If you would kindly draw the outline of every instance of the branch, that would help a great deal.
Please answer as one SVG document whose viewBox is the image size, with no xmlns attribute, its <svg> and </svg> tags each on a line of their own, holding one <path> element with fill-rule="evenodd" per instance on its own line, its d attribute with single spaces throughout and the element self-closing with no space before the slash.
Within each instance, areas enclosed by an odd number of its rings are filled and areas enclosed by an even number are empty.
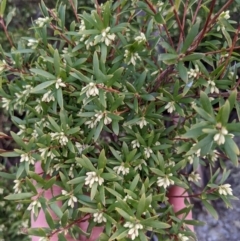
<svg viewBox="0 0 240 241">
<path fill-rule="evenodd" d="M 69 4 L 70 3 L 74 13 L 76 19 L 79 24 L 80 21 L 78 17 L 77 12 L 77 11 L 74 5 L 72 0 L 69 0 Z"/>
<path fill-rule="evenodd" d="M 12 48 L 13 47 L 14 47 L 13 41 L 12 40 L 8 33 L 7 28 L 4 21 L 3 17 L 0 17 L 0 25 L 1 25 L 8 40 Z"/>
</svg>

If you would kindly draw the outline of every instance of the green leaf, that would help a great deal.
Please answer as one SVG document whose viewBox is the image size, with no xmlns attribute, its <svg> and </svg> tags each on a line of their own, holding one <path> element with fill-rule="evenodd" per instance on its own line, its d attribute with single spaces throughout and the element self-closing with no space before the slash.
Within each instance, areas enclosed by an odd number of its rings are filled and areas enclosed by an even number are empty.
<svg viewBox="0 0 240 241">
<path fill-rule="evenodd" d="M 213 114 L 213 110 L 212 105 L 209 99 L 209 98 L 205 92 L 201 91 L 200 94 L 200 101 L 203 108 L 206 112 L 212 116 Z"/>
<path fill-rule="evenodd" d="M 58 89 L 57 90 L 57 100 L 58 104 L 62 111 L 64 109 L 63 98 L 62 89 L 60 88 Z"/>
<path fill-rule="evenodd" d="M 217 116 L 217 121 L 221 123 L 224 127 L 228 122 L 230 113 L 230 105 L 228 100 L 226 100 L 225 104 L 221 107 Z"/>
<path fill-rule="evenodd" d="M 187 69 L 182 61 L 179 61 L 177 65 L 177 69 L 179 73 L 180 78 L 186 83 L 188 83 L 188 76 Z"/>
<path fill-rule="evenodd" d="M 67 241 L 66 237 L 65 237 L 64 233 L 58 233 L 58 241 Z"/>
<path fill-rule="evenodd" d="M 5 197 L 4 198 L 4 199 L 9 200 L 19 200 L 28 199 L 36 195 L 33 193 L 19 193 L 17 194 L 11 194 Z"/>
<path fill-rule="evenodd" d="M 61 224 L 64 228 L 67 224 L 68 222 L 69 212 L 67 208 L 61 218 Z"/>
<path fill-rule="evenodd" d="M 196 107 L 193 107 L 200 116 L 204 119 L 212 123 L 215 123 L 215 119 L 214 116 L 211 115 L 205 111 L 205 110 L 195 106 Z"/>
<path fill-rule="evenodd" d="M 31 90 L 31 93 L 37 93 L 42 90 L 45 89 L 55 83 L 57 82 L 55 81 L 46 81 L 38 85 Z"/>
<path fill-rule="evenodd" d="M 159 57 L 159 60 L 163 61 L 168 60 L 174 60 L 178 58 L 179 57 L 178 54 L 173 54 L 163 53 L 165 54 L 161 54 Z"/>
<path fill-rule="evenodd" d="M 56 76 L 59 76 L 60 72 L 60 57 L 58 51 L 58 49 L 55 49 L 54 54 L 54 65 Z"/>
<path fill-rule="evenodd" d="M 5 179 L 10 179 L 14 180 L 15 179 L 15 175 L 13 174 L 8 173 L 4 172 L 0 172 L 0 177 L 3 177 Z"/>
<path fill-rule="evenodd" d="M 96 182 L 92 185 L 91 190 L 90 196 L 91 200 L 93 200 L 97 192 L 98 182 L 97 184 Z"/>
<path fill-rule="evenodd" d="M 39 69 L 31 68 L 30 71 L 37 75 L 50 79 L 56 79 L 56 76 L 48 72 L 41 69 Z"/>
<path fill-rule="evenodd" d="M 230 35 L 225 28 L 221 28 L 222 32 L 224 36 L 227 41 L 229 47 L 233 46 L 232 45 L 232 40 Z"/>
<path fill-rule="evenodd" d="M 131 216 L 126 212 L 123 210 L 119 208 L 115 208 L 115 209 L 121 216 L 122 217 L 127 220 L 130 221 L 131 220 Z"/>
<path fill-rule="evenodd" d="M 11 131 L 11 133 L 10 131 L 11 135 L 16 143 L 21 147 L 25 149 L 27 149 L 27 147 L 25 143 L 23 141 L 18 135 Z"/>
<path fill-rule="evenodd" d="M 143 193 L 138 203 L 136 215 L 137 218 L 140 218 L 141 217 L 143 212 L 145 211 L 146 207 L 146 198 L 145 193 Z"/>
<path fill-rule="evenodd" d="M 68 184 L 80 184 L 85 182 L 85 177 L 84 176 L 82 177 L 78 177 L 71 180 L 66 183 Z"/>
<path fill-rule="evenodd" d="M 76 157 L 76 161 L 81 164 L 81 165 L 89 170 L 94 171 L 96 171 L 95 167 L 94 167 L 89 159 L 84 155 L 82 155 L 82 158 L 80 158 Z"/>
<path fill-rule="evenodd" d="M 202 53 L 195 53 L 188 55 L 182 58 L 182 61 L 192 61 L 202 59 L 205 55 Z"/>
<path fill-rule="evenodd" d="M 214 209 L 210 203 L 205 200 L 202 200 L 202 202 L 205 207 L 210 214 L 216 219 L 218 219 L 218 214 L 215 209 Z"/>
<path fill-rule="evenodd" d="M 199 28 L 200 22 L 198 22 L 192 26 L 183 44 L 183 46 L 181 52 L 184 53 L 185 53 L 193 42 L 195 38 L 199 32 Z"/>
<path fill-rule="evenodd" d="M 105 154 L 105 150 L 103 148 L 99 156 L 98 161 L 98 169 L 104 169 L 106 165 L 107 161 Z"/>
<path fill-rule="evenodd" d="M 15 152 L 11 152 L 5 151 L 7 152 L 0 153 L 0 156 L 5 157 L 16 157 L 20 156 L 20 154 Z"/>
<path fill-rule="evenodd" d="M 142 221 L 141 222 L 142 225 L 158 229 L 166 229 L 172 227 L 169 224 L 161 222 L 155 219 L 159 218 L 158 217 L 157 215 L 156 217 L 152 217 L 144 220 Z"/>
<path fill-rule="evenodd" d="M 1 19 L 3 17 L 6 6 L 6 4 L 7 0 L 2 0 L 1 4 L 0 13 Z"/>
<path fill-rule="evenodd" d="M 101 119 L 97 127 L 96 128 L 94 136 L 94 141 L 96 142 L 98 139 L 102 130 L 104 125 L 103 120 L 104 119 Z"/>
<path fill-rule="evenodd" d="M 236 100 L 237 96 L 237 91 L 235 88 L 233 91 L 232 90 L 228 99 L 230 106 L 230 113 L 232 111 L 235 105 Z"/>
<path fill-rule="evenodd" d="M 42 237 L 46 237 L 47 235 L 47 233 L 45 232 L 43 228 L 28 228 L 27 231 L 29 235 L 32 235 Z"/>
<path fill-rule="evenodd" d="M 48 210 L 47 209 L 44 211 L 46 220 L 49 226 L 52 230 L 55 229 L 55 225 L 52 217 Z"/>
<path fill-rule="evenodd" d="M 59 218 L 61 218 L 63 214 L 62 211 L 56 202 L 52 202 L 54 203 L 50 203 L 50 206 L 51 208 L 58 217 Z"/>
<path fill-rule="evenodd" d="M 43 186 L 44 189 L 47 190 L 51 188 L 52 188 L 52 187 L 56 182 L 56 176 L 53 176 L 51 179 L 47 180 Z"/>
<path fill-rule="evenodd" d="M 238 156 L 236 155 L 239 155 L 239 149 L 235 142 L 230 138 L 232 137 L 226 136 L 225 135 L 225 139 L 224 148 L 227 155 L 236 167 L 238 166 Z"/>
<path fill-rule="evenodd" d="M 36 188 L 33 184 L 31 180 L 27 177 L 26 177 L 25 181 L 26 179 L 26 183 L 31 190 L 35 195 L 39 193 L 38 192 Z"/>
</svg>

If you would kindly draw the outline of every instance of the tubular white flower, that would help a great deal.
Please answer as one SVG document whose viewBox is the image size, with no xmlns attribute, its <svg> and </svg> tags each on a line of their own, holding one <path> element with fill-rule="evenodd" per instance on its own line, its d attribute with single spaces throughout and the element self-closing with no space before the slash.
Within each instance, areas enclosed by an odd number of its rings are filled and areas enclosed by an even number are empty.
<svg viewBox="0 0 240 241">
<path fill-rule="evenodd" d="M 85 92 L 86 90 L 86 95 L 89 99 L 90 96 L 95 96 L 99 95 L 99 91 L 95 83 L 92 82 L 90 83 L 84 87 L 82 88 L 82 92 Z"/>
<path fill-rule="evenodd" d="M 147 41 L 144 33 L 143 34 L 141 31 L 140 36 L 135 37 L 135 41 L 139 42 L 137 43 L 146 42 Z"/>
<path fill-rule="evenodd" d="M 188 181 L 195 182 L 199 182 L 197 181 L 201 180 L 201 178 L 199 174 L 194 172 L 193 172 L 191 173 L 190 173 L 188 177 Z"/>
<path fill-rule="evenodd" d="M 109 46 L 114 40 L 116 36 L 114 33 L 110 34 L 109 31 L 110 33 L 110 27 L 108 27 L 102 31 L 100 38 L 100 42 L 106 43 L 104 44 L 107 46 Z M 95 39 L 98 39 L 99 37 L 99 35 L 95 36 Z"/>
<path fill-rule="evenodd" d="M 6 98 L 2 97 L 2 107 L 6 109 L 7 110 L 9 110 L 10 104 L 11 102 L 12 101 Z"/>
<path fill-rule="evenodd" d="M 153 152 L 151 148 L 149 147 L 145 148 L 144 149 L 144 155 L 145 155 L 147 159 L 150 158 L 150 157 Z"/>
<path fill-rule="evenodd" d="M 137 230 L 142 229 L 143 229 L 143 226 L 140 224 L 135 224 L 130 222 L 126 222 L 124 225 L 125 228 L 129 228 L 128 235 L 130 236 L 131 240 L 133 240 L 137 237 L 139 236 L 139 231 Z"/>
<path fill-rule="evenodd" d="M 222 195 L 226 196 L 227 195 L 231 195 L 232 196 L 233 195 L 231 185 L 229 184 L 222 184 L 224 185 L 220 185 L 218 188 L 218 191 L 220 195 Z"/>
<path fill-rule="evenodd" d="M 94 121 L 96 120 L 92 117 L 90 120 L 85 122 L 85 126 L 86 124 L 88 126 L 88 128 L 92 129 L 96 126 L 97 122 L 98 121 Z"/>
<path fill-rule="evenodd" d="M 42 98 L 42 101 L 45 102 L 55 101 L 55 97 L 54 97 L 52 92 L 51 91 L 50 89 L 49 91 L 44 94 Z"/>
<path fill-rule="evenodd" d="M 160 188 L 162 185 L 165 189 L 169 186 L 174 184 L 174 181 L 169 178 L 170 177 L 172 176 L 172 173 L 165 175 L 165 177 L 158 177 L 157 184 Z"/>
<path fill-rule="evenodd" d="M 216 150 L 214 150 L 210 155 L 211 161 L 213 161 L 213 162 L 217 161 L 218 157 L 220 153 Z"/>
<path fill-rule="evenodd" d="M 21 157 L 20 162 L 29 162 L 29 164 L 33 164 L 33 166 L 35 162 L 34 161 L 35 159 L 28 153 L 23 153 L 25 154 L 21 154 Z"/>
<path fill-rule="evenodd" d="M 123 175 L 127 175 L 129 172 L 129 168 L 128 167 L 124 167 L 124 163 L 123 162 L 121 166 L 117 166 L 113 168 L 114 172 L 115 170 L 118 175 L 122 172 Z"/>
<path fill-rule="evenodd" d="M 140 142 L 139 144 L 138 140 L 134 140 L 131 142 L 132 146 L 133 149 L 141 147 L 140 146 Z"/>
<path fill-rule="evenodd" d="M 126 202 L 128 199 L 133 200 L 132 195 L 131 197 L 128 193 L 124 198 L 124 199 L 122 200 Z"/>
<path fill-rule="evenodd" d="M 35 19 L 35 23 L 40 27 L 42 27 L 49 21 L 49 17 L 41 18 L 40 16 L 36 21 Z"/>
<path fill-rule="evenodd" d="M 34 215 L 35 214 L 34 210 L 35 212 L 35 207 L 40 208 L 41 208 L 41 203 L 37 200 L 35 200 L 31 202 L 27 209 L 27 210 L 32 211 L 33 211 Z"/>
<path fill-rule="evenodd" d="M 221 18 L 227 19 L 226 20 L 230 18 L 230 16 L 229 12 L 230 12 L 228 9 L 227 11 L 223 11 L 219 16 L 219 20 Z"/>
<path fill-rule="evenodd" d="M 14 193 L 21 193 L 22 191 L 21 185 L 21 181 L 17 179 L 13 181 L 15 184 L 13 188 L 14 189 Z"/>
<path fill-rule="evenodd" d="M 189 69 L 191 70 L 186 73 L 188 73 L 188 77 L 191 78 L 196 78 L 198 76 L 199 72 L 199 68 L 196 64 L 195 67 L 195 69 Z"/>
<path fill-rule="evenodd" d="M 97 223 L 101 223 L 105 222 L 106 224 L 107 221 L 105 217 L 104 217 L 102 212 L 97 212 L 93 214 L 94 220 L 93 221 Z"/>
<path fill-rule="evenodd" d="M 189 239 L 189 238 L 180 233 L 178 235 L 179 241 L 188 241 Z"/>
<path fill-rule="evenodd" d="M 145 117 L 141 117 L 141 119 L 135 124 L 139 125 L 140 129 L 141 129 L 149 123 L 146 121 Z"/>
<path fill-rule="evenodd" d="M 27 45 L 28 46 L 33 48 L 31 49 L 35 49 L 37 46 L 39 41 L 35 39 L 29 39 Z"/>
<path fill-rule="evenodd" d="M 225 135 L 229 134 L 228 133 L 227 129 L 225 127 L 221 127 L 221 128 L 218 133 L 214 135 L 214 138 L 213 138 L 215 142 L 217 142 L 218 145 L 224 144 L 225 142 Z"/>
<path fill-rule="evenodd" d="M 77 198 L 72 194 L 71 194 L 69 199 L 68 202 L 68 206 L 72 206 L 70 207 L 74 208 L 74 203 L 77 202 Z"/>
<path fill-rule="evenodd" d="M 62 79 L 60 78 L 59 77 L 56 81 L 55 87 L 57 88 L 55 89 L 59 89 L 59 87 L 66 87 L 66 84 L 62 82 Z"/>
<path fill-rule="evenodd" d="M 98 183 L 98 185 L 103 185 L 101 184 L 105 181 L 104 180 L 102 177 L 98 176 L 96 172 L 88 172 L 86 173 L 87 177 L 85 179 L 85 185 L 88 185 L 91 189 L 94 183 Z"/>
<path fill-rule="evenodd" d="M 165 107 L 166 110 L 167 108 L 167 112 L 170 113 L 171 113 L 176 110 L 175 105 L 174 106 L 175 102 L 173 101 L 169 102 Z"/>
<path fill-rule="evenodd" d="M 218 94 L 219 92 L 219 90 L 216 86 L 215 82 L 211 80 L 210 81 L 209 79 L 208 84 L 210 88 L 210 93 L 214 93 Z"/>
<path fill-rule="evenodd" d="M 125 58 L 125 63 L 126 61 L 128 65 L 131 64 L 135 65 L 134 66 L 136 65 L 136 61 L 137 59 L 141 60 L 140 55 L 139 57 L 138 53 L 134 53 L 129 51 L 130 50 L 125 50 L 124 56 Z"/>
<path fill-rule="evenodd" d="M 111 123 L 112 121 L 112 119 L 106 115 L 105 114 L 104 120 L 104 124 L 107 125 Z"/>
</svg>

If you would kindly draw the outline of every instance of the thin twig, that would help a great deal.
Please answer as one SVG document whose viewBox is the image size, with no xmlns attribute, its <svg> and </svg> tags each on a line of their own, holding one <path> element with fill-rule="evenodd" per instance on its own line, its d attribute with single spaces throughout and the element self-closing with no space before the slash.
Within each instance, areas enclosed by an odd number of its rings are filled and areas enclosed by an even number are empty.
<svg viewBox="0 0 240 241">
<path fill-rule="evenodd" d="M 76 8 L 75 7 L 72 0 L 69 0 L 69 4 L 70 3 L 74 13 L 76 19 L 79 24 L 80 22 L 79 17 L 78 17 Z"/>
<path fill-rule="evenodd" d="M 4 21 L 3 17 L 0 17 L 0 25 L 1 25 L 8 40 L 12 48 L 13 47 L 14 47 L 13 41 L 12 40 L 8 33 L 7 28 Z"/>
<path fill-rule="evenodd" d="M 196 20 L 196 18 L 201 7 L 202 1 L 203 0 L 199 0 L 198 3 L 194 16 L 192 20 L 192 24 L 194 24 Z"/>
</svg>

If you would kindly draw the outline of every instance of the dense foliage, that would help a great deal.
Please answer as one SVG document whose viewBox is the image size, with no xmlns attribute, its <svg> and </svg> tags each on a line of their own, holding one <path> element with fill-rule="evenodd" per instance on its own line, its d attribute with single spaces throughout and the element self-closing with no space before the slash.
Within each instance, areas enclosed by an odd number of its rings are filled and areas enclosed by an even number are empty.
<svg viewBox="0 0 240 241">
<path fill-rule="evenodd" d="M 193 207 L 186 197 L 186 208 L 175 214 L 167 198 L 168 186 L 175 185 L 185 188 L 191 197 L 198 198 L 210 213 L 217 215 L 209 200 L 221 199 L 230 207 L 229 199 L 234 198 L 230 185 L 224 183 L 229 173 L 223 161 L 230 159 L 237 166 L 239 150 L 233 138 L 240 133 L 240 125 L 236 120 L 229 122 L 229 116 L 233 109 L 240 115 L 238 94 L 239 84 L 237 73 L 239 66 L 238 26 L 230 17 L 229 8 L 234 0 L 226 1 L 220 9 L 216 5 L 216 1 L 127 1 L 121 0 L 114 2 L 108 1 L 102 5 L 94 5 L 78 12 L 78 1 L 69 1 L 68 9 L 72 8 L 71 22 L 66 17 L 66 6 L 61 2 L 54 8 L 49 8 L 41 1 L 42 16 L 33 22 L 32 30 L 35 34 L 31 37 L 22 37 L 17 44 L 8 37 L 11 47 L 11 52 L 1 51 L 2 59 L 0 64 L 2 87 L 0 91 L 2 106 L 9 114 L 14 124 L 21 130 L 17 133 L 11 132 L 11 136 L 1 133 L 1 138 L 12 139 L 18 144 L 18 149 L 1 151 L 1 156 L 8 157 L 20 156 L 20 162 L 14 175 L 4 172 L 0 173 L 3 178 L 14 179 L 14 194 L 7 195 L 6 200 L 16 200 L 19 204 L 27 203 L 26 216 L 33 212 L 36 217 L 41 207 L 45 212 L 49 228 L 42 229 L 30 228 L 26 230 L 29 234 L 39 236 L 46 240 L 57 232 L 60 240 L 65 240 L 64 234 L 68 232 L 75 237 L 81 232 L 87 236 L 95 225 L 106 227 L 99 240 L 147 240 L 146 232 L 150 231 L 160 238 L 164 236 L 164 240 L 187 240 L 196 237 L 186 224 L 199 225 L 198 221 L 184 219 Z M 209 167 L 211 175 L 209 182 L 196 194 L 194 186 L 199 184 L 200 177 L 198 170 L 201 165 Z M 63 192 L 50 200 L 45 199 L 43 193 L 55 185 L 61 187 Z M 76 225 L 89 216 L 90 224 L 86 233 Z M 34 165 L 40 161 L 43 173 L 34 173 Z M 3 15 L 5 1 L 1 1 L 0 11 Z M 52 219 L 52 212 L 58 216 L 58 220 Z M 63 204 L 59 209 L 57 203 L 60 199 Z M 214 168 L 217 162 L 220 166 L 219 170 Z M 220 170 L 223 173 L 219 179 Z M 179 218 L 180 212 L 184 217 Z"/>
</svg>

